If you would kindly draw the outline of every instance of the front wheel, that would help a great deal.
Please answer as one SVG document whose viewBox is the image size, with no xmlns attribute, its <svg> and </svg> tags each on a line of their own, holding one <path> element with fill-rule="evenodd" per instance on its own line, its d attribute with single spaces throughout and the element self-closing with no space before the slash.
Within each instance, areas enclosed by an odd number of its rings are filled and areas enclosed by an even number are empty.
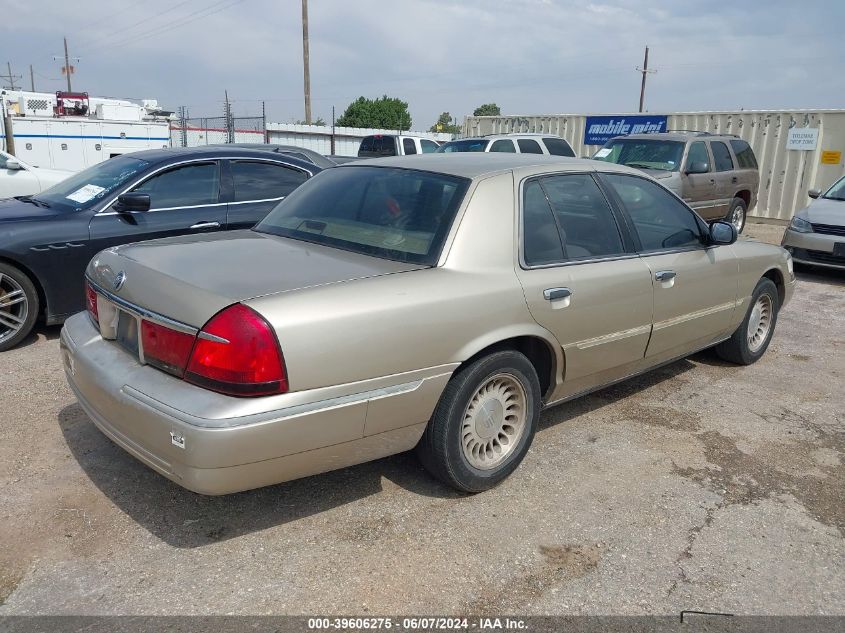
<svg viewBox="0 0 845 633">
<path fill-rule="evenodd" d="M 507 350 L 494 353 L 480 359 L 463 369 L 452 378 L 445 389 L 417 449 L 421 462 L 431 474 L 443 482 L 463 492 L 474 493 L 492 488 L 515 470 L 529 449 L 539 421 L 541 395 L 538 377 L 530 361 L 521 353 Z"/>
<path fill-rule="evenodd" d="M 725 220 L 733 225 L 736 229 L 738 234 L 741 233 L 744 228 L 746 222 L 747 208 L 745 201 L 740 198 L 734 198 L 731 204 L 730 209 L 725 219 Z"/>
<path fill-rule="evenodd" d="M 10 349 L 16 345 L 30 333 L 34 326 L 38 315 L 39 307 L 38 293 L 29 277 L 16 268 L 0 262 L 0 352 Z"/>
<path fill-rule="evenodd" d="M 779 295 L 775 285 L 769 278 L 764 278 L 759 281 L 752 294 L 750 304 L 744 319 L 731 338 L 721 343 L 715 347 L 716 353 L 725 360 L 742 365 L 749 365 L 757 361 L 765 352 L 773 335 L 777 319 L 779 307 Z"/>
</svg>

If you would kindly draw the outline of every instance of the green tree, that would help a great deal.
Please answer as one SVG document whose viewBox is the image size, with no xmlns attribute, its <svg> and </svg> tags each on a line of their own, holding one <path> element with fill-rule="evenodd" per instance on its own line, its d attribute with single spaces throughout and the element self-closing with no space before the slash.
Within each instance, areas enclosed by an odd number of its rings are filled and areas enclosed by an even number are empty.
<svg viewBox="0 0 845 633">
<path fill-rule="evenodd" d="M 317 117 L 316 120 L 312 120 L 311 125 L 321 126 L 325 126 L 326 124 L 325 120 L 321 117 Z M 307 124 L 305 120 L 297 120 L 296 123 L 298 125 L 305 125 Z"/>
<path fill-rule="evenodd" d="M 344 127 L 358 127 L 397 130 L 409 130 L 411 126 L 411 118 L 408 108 L 408 103 L 396 98 L 384 96 L 374 100 L 360 97 L 351 103 L 336 121 L 336 125 Z"/>
<path fill-rule="evenodd" d="M 494 103 L 490 103 L 488 104 L 484 104 L 480 106 L 473 111 L 473 116 L 497 116 L 501 115 L 501 111 L 499 107 Z"/>
<path fill-rule="evenodd" d="M 452 118 L 449 112 L 443 112 L 439 117 L 437 121 L 429 130 L 431 132 L 439 132 L 443 133 L 456 134 L 460 133 L 461 129 L 460 127 L 452 123 Z"/>
</svg>

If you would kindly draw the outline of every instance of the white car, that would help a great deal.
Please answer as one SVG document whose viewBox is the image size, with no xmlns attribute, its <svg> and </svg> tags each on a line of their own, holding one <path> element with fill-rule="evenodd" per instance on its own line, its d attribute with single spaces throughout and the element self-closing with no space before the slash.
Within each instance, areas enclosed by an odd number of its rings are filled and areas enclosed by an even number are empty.
<svg viewBox="0 0 845 633">
<path fill-rule="evenodd" d="M 437 149 L 437 153 L 490 152 L 497 153 L 519 153 L 542 154 L 569 157 L 575 157 L 576 155 L 570 144 L 564 138 L 550 134 L 522 133 L 511 133 L 459 139 L 445 143 Z"/>
<path fill-rule="evenodd" d="M 32 195 L 40 192 L 64 180 L 73 174 L 71 171 L 41 168 L 27 164 L 18 158 L 4 152 L 0 151 L 0 199 L 26 195 Z"/>
</svg>

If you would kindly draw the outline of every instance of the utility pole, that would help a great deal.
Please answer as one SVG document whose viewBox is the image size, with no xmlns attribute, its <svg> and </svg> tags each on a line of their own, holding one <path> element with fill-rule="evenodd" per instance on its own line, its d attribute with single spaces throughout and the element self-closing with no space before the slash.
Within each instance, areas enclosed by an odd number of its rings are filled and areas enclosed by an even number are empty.
<svg viewBox="0 0 845 633">
<path fill-rule="evenodd" d="M 67 86 L 68 92 L 72 92 L 71 83 L 71 75 L 73 70 L 69 63 L 69 59 L 67 41 L 66 37 L 62 39 L 64 39 L 64 47 L 65 65 L 63 70 L 65 71 L 67 80 Z"/>
<path fill-rule="evenodd" d="M 35 93 L 34 73 L 32 65 L 30 64 L 29 68 L 30 72 L 31 86 L 31 91 Z"/>
<path fill-rule="evenodd" d="M 262 101 L 262 114 L 263 136 L 263 142 L 267 145 L 269 142 L 269 134 L 267 128 L 267 122 L 265 101 Z"/>
<path fill-rule="evenodd" d="M 332 109 L 332 129 L 331 136 L 330 151 L 331 155 L 335 155 L 336 153 L 335 125 L 335 107 L 333 104 Z"/>
<path fill-rule="evenodd" d="M 21 75 L 13 75 L 11 67 L 10 62 L 7 62 L 7 75 L 0 75 L 4 79 L 8 81 L 8 85 L 6 87 L 11 90 L 16 90 L 18 89 L 15 83 L 15 79 L 22 79 Z"/>
<path fill-rule="evenodd" d="M 308 27 L 308 15 L 307 0 L 302 0 L 302 18 L 303 40 L 304 83 L 305 119 L 306 125 L 311 125 L 311 99 L 310 76 L 309 44 Z"/>
<path fill-rule="evenodd" d="M 657 72 L 654 70 L 648 70 L 648 59 L 649 49 L 647 45 L 645 49 L 643 67 L 641 68 L 637 67 L 637 71 L 642 73 L 642 79 L 640 96 L 639 107 L 639 112 L 643 112 L 646 83 L 646 78 L 647 74 Z"/>
<path fill-rule="evenodd" d="M 225 98 L 224 107 L 224 111 L 227 134 L 227 143 L 234 143 L 234 123 L 232 115 L 231 106 L 228 97 L 228 93 L 226 89 L 224 92 Z"/>
</svg>

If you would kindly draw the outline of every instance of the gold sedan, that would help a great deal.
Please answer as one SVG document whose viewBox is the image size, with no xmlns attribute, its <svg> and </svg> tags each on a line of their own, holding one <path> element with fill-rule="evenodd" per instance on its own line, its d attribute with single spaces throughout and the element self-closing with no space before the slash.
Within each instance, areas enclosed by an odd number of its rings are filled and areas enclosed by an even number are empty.
<svg viewBox="0 0 845 633">
<path fill-rule="evenodd" d="M 780 247 L 736 240 L 736 230 L 728 223 L 706 224 L 675 195 L 641 172 L 608 163 L 530 155 L 422 155 L 357 162 L 324 171 L 289 196 L 252 230 L 173 238 L 122 246 L 99 253 L 87 268 L 88 311 L 67 320 L 60 339 L 68 381 L 94 424 L 136 458 L 186 488 L 206 494 L 221 494 L 267 485 L 415 449 L 432 475 L 462 491 L 482 492 L 509 476 L 529 451 L 541 410 L 708 347 L 734 363 L 749 364 L 762 357 L 773 335 L 779 311 L 795 288 L 791 257 Z"/>
</svg>

